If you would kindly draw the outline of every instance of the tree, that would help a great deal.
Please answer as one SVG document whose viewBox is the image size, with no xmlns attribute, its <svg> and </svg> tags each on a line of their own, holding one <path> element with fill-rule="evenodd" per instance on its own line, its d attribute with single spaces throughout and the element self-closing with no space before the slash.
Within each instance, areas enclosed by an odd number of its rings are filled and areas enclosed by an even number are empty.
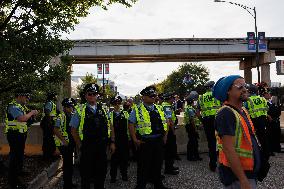
<svg viewBox="0 0 284 189">
<path fill-rule="evenodd" d="M 196 90 L 197 88 L 200 93 L 202 87 L 209 79 L 209 72 L 205 66 L 199 65 L 195 63 L 185 63 L 178 68 L 178 70 L 174 71 L 169 75 L 168 75 L 166 79 L 160 83 L 159 82 L 156 86 L 159 93 L 164 92 L 170 92 L 174 91 L 181 96 L 185 96 L 186 94 L 192 90 Z"/>
<path fill-rule="evenodd" d="M 128 7 L 137 0 L 110 0 L 106 3 L 102 0 L 63 0 L 65 1 L 57 0 L 0 0 L 0 86 L 0 93 L 6 92 L 20 87 L 25 86 L 26 82 L 33 83 L 32 87 L 38 86 L 37 84 L 42 82 L 48 74 L 54 75 L 58 71 L 56 67 L 51 70 L 48 69 L 49 61 L 52 57 L 65 54 L 72 46 L 71 42 L 60 38 L 62 33 L 67 33 L 74 29 L 74 26 L 79 23 L 79 18 L 87 16 L 90 8 L 94 6 L 99 6 L 106 10 L 108 6 L 114 3 L 120 3 Z M 31 79 L 36 81 L 30 81 Z"/>
<path fill-rule="evenodd" d="M 117 3 L 130 7 L 136 0 L 111 0 L 107 1 L 99 0 L 12 0 L 0 0 L 0 97 L 2 106 L 4 106 L 14 91 L 20 88 L 37 91 L 35 94 L 44 93 L 44 91 L 58 90 L 60 85 L 65 81 L 70 73 L 70 65 L 74 59 L 67 56 L 69 50 L 73 44 L 68 40 L 63 40 L 60 36 L 64 33 L 69 33 L 79 21 L 80 17 L 86 17 L 89 13 L 89 9 L 94 6 L 97 6 L 105 9 L 112 4 Z M 49 65 L 51 59 L 58 55 L 62 56 L 61 63 L 54 66 Z"/>
</svg>

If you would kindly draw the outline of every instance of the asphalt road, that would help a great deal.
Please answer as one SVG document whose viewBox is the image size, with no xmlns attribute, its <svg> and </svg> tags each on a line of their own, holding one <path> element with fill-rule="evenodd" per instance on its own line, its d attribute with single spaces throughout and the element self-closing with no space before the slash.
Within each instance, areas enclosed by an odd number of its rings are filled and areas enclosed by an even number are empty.
<svg viewBox="0 0 284 189">
<path fill-rule="evenodd" d="M 165 185 L 174 189 L 206 189 L 211 188 L 213 189 L 222 188 L 222 184 L 220 182 L 218 178 L 218 174 L 209 171 L 208 166 L 209 159 L 206 154 L 202 154 L 203 161 L 193 162 L 187 161 L 184 155 L 181 156 L 182 160 L 180 161 L 176 161 L 175 165 L 180 168 L 180 175 L 174 176 L 166 175 L 166 179 L 164 181 Z M 271 168 L 268 177 L 262 182 L 258 184 L 258 188 L 263 189 L 284 189 L 284 153 L 280 153 L 270 159 L 271 164 Z M 106 183 L 106 189 L 132 189 L 135 187 L 136 179 L 136 165 L 134 162 L 130 162 L 129 171 L 128 173 L 129 177 L 129 182 L 123 182 L 119 174 L 118 175 L 117 182 L 112 184 L 110 182 L 110 177 L 108 173 Z M 62 174 L 57 175 L 51 182 L 43 188 L 53 188 L 57 189 L 62 188 L 63 181 L 62 180 Z M 78 169 L 75 169 L 74 177 L 74 181 L 78 184 L 78 188 L 80 188 L 80 178 L 79 174 Z M 152 184 L 148 184 L 146 188 L 153 188 Z"/>
</svg>

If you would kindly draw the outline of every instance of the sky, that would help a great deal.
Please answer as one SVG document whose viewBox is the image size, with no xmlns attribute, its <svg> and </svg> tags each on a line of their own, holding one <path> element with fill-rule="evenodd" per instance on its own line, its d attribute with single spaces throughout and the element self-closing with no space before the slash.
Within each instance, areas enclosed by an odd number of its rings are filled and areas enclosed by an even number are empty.
<svg viewBox="0 0 284 189">
<path fill-rule="evenodd" d="M 247 31 L 254 31 L 254 18 L 241 8 L 227 3 L 217 3 L 212 0 L 137 0 L 139 1 L 130 8 L 125 8 L 124 6 L 117 4 L 110 6 L 107 11 L 97 7 L 93 7 L 87 17 L 80 19 L 80 22 L 70 34 L 64 34 L 63 37 L 70 39 L 146 39 L 175 38 L 209 38 L 246 37 Z M 136 94 L 148 85 L 162 81 L 165 77 L 184 63 L 178 62 L 163 62 L 161 63 L 125 64 L 110 64 L 110 73 L 108 77 L 115 82 L 120 93 L 128 96 Z M 284 26 L 281 22 L 282 12 L 284 5 L 284 0 L 232 0 L 232 2 L 240 3 L 252 7 L 256 6 L 258 31 L 264 31 L 268 37 L 284 37 Z M 224 61 L 222 62 L 204 62 L 198 63 L 207 67 L 210 73 L 210 79 L 216 81 L 222 76 L 233 74 L 238 74 L 243 75 L 243 71 L 239 70 L 239 63 L 234 61 Z M 84 75 L 88 72 L 97 75 L 96 69 L 96 65 L 73 65 L 73 76 Z M 284 76 L 280 76 L 276 75 L 276 68 L 275 64 L 271 64 L 271 82 L 284 82 Z M 253 69 L 253 82 L 257 82 L 257 74 L 256 69 Z M 284 59 L 284 57 L 277 57 L 277 60 Z"/>
</svg>

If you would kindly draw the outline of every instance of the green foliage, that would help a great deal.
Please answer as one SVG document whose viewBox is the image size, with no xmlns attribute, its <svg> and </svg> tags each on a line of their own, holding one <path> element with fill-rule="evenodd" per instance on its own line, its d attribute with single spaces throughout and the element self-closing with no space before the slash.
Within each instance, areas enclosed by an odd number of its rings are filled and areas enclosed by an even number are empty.
<svg viewBox="0 0 284 189">
<path fill-rule="evenodd" d="M 209 79 L 209 72 L 205 66 L 199 65 L 196 63 L 185 63 L 178 68 L 178 70 L 174 71 L 169 75 L 168 75 L 166 79 L 160 83 L 156 84 L 157 89 L 159 93 L 170 92 L 174 91 L 181 96 L 185 96 L 186 94 L 192 90 L 197 90 L 200 92 L 202 91 L 202 87 Z M 186 75 L 190 75 L 193 81 L 193 83 L 189 84 L 187 84 L 183 82 L 184 78 Z"/>
<path fill-rule="evenodd" d="M 87 72 L 85 77 L 82 78 L 82 84 L 77 86 L 77 88 L 78 96 L 76 97 L 80 98 L 79 94 L 83 92 L 83 90 L 84 86 L 89 83 L 97 83 L 97 78 L 91 73 L 89 73 Z"/>
<path fill-rule="evenodd" d="M 39 84 L 33 81 L 33 77 L 44 77 L 49 74 L 53 73 L 53 77 L 52 81 L 61 81 L 65 79 L 62 74 L 58 74 L 57 71 L 53 69 L 49 71 L 48 65 L 51 58 L 61 54 L 65 54 L 72 46 L 72 42 L 60 39 L 62 33 L 67 33 L 74 29 L 74 26 L 79 23 L 79 19 L 88 15 L 89 9 L 94 6 L 99 6 L 106 10 L 108 6 L 114 3 L 119 3 L 129 7 L 137 0 L 112 0 L 108 1 L 98 0 L 51 0 L 47 1 L 37 0 L 0 0 L 0 93 L 6 92 L 16 88 L 20 88 L 28 83 L 30 87 Z"/>
<path fill-rule="evenodd" d="M 70 41 L 61 39 L 62 33 L 68 33 L 73 30 L 75 25 L 79 23 L 79 19 L 87 16 L 91 7 L 96 6 L 105 9 L 111 4 L 118 3 L 129 7 L 137 0 L 111 0 L 107 1 L 99 0 L 0 0 L 0 100 L 1 110 L 5 112 L 5 105 L 10 101 L 13 96 L 13 91 L 22 88 L 28 90 L 34 90 L 35 101 L 41 101 L 47 91 L 58 91 L 61 84 L 67 79 L 70 72 L 69 66 L 73 61 L 71 57 L 65 56 L 73 45 Z M 63 56 L 61 59 L 61 64 L 53 67 L 49 65 L 51 59 L 59 55 Z"/>
</svg>

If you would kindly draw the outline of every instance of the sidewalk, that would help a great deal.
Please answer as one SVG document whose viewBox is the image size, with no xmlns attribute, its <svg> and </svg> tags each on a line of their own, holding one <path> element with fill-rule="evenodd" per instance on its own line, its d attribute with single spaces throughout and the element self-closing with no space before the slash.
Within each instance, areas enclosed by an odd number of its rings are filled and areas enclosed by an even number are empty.
<svg viewBox="0 0 284 189">
<path fill-rule="evenodd" d="M 26 144 L 25 149 L 25 155 L 29 156 L 36 155 L 42 155 L 42 147 L 41 145 L 33 144 L 35 145 L 30 144 Z M 8 154 L 10 149 L 9 150 L 9 145 L 5 144 L 6 145 L 1 145 L 0 148 L 0 154 L 2 155 L 6 155 Z"/>
</svg>

